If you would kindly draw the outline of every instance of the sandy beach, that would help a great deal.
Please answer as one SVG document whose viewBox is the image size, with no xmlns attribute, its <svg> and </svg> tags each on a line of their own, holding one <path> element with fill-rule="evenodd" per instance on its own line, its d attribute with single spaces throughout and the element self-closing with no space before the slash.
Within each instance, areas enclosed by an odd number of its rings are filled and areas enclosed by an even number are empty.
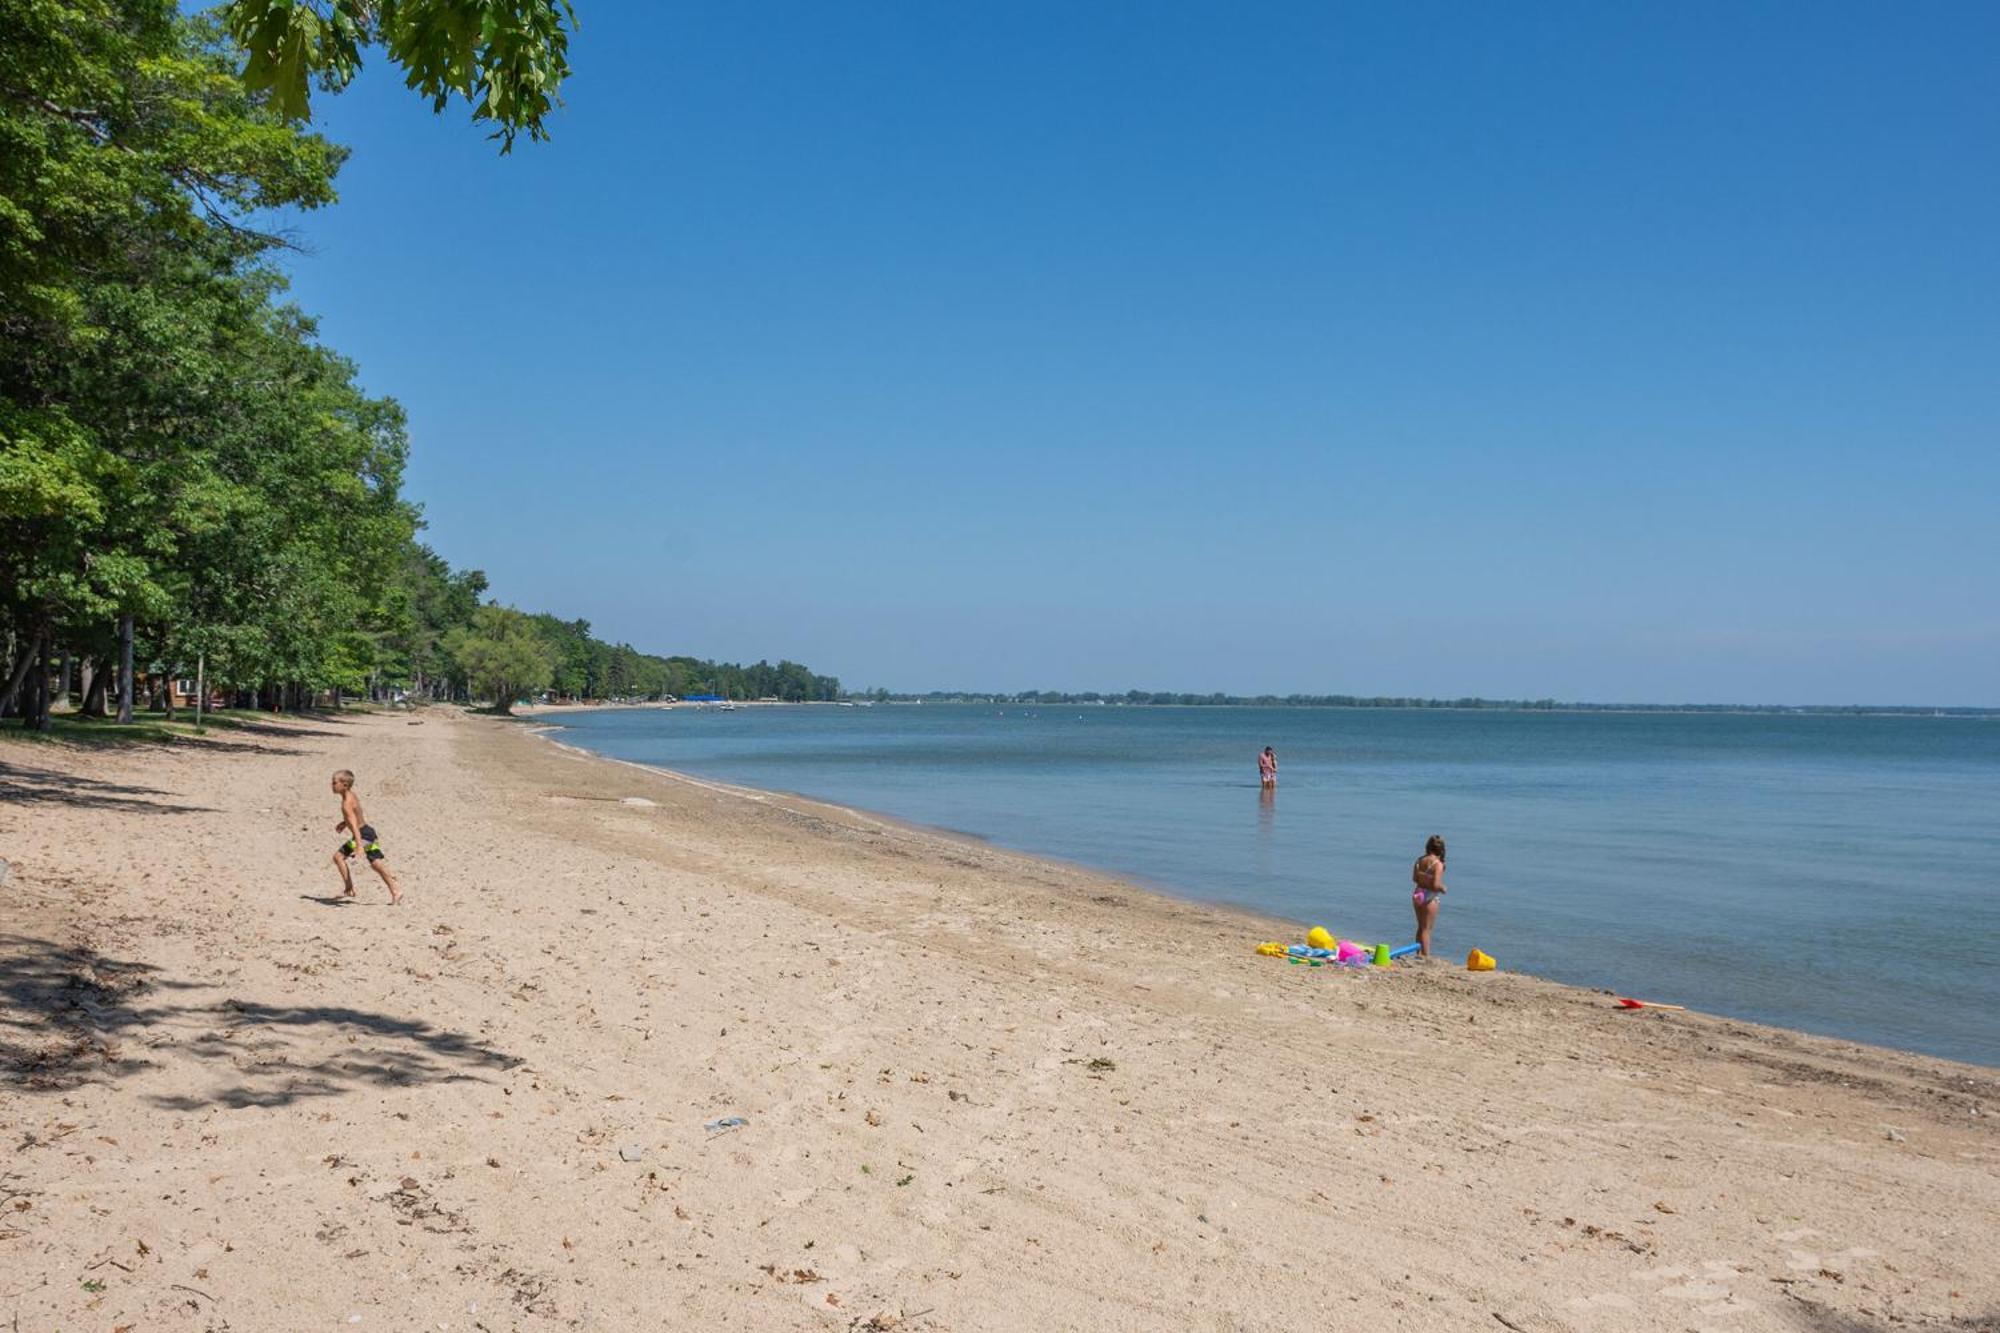
<svg viewBox="0 0 2000 1333">
<path fill-rule="evenodd" d="M 1291 967 L 1251 951 L 1299 928 L 1163 897 L 1090 873 L 816 804 L 655 773 L 569 751 L 517 724 L 437 709 L 265 723 L 185 743 L 116 749 L 0 742 L 0 1131 L 0 1320 L 21 1331 L 380 1329 L 1414 1329 L 1811 1331 L 2000 1328 L 2000 1072 L 1692 1014 L 1618 1011 L 1604 994 L 1436 963 L 1382 972 Z M 329 773 L 346 766 L 410 899 L 393 910 L 374 876 L 357 870 L 358 900 L 338 899 Z"/>
</svg>

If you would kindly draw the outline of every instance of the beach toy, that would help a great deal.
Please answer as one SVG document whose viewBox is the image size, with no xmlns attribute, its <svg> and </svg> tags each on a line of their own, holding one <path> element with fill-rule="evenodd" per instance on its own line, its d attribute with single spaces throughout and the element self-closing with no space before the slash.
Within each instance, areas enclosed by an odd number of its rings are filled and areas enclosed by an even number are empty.
<svg viewBox="0 0 2000 1333">
<path fill-rule="evenodd" d="M 1273 941 L 1257 944 L 1255 951 L 1259 956 L 1285 957 L 1287 953 L 1286 945 L 1278 942 Z"/>
<path fill-rule="evenodd" d="M 1378 943 L 1375 947 L 1372 958 L 1372 965 L 1378 967 L 1387 967 L 1391 965 L 1391 956 L 1389 948 L 1386 944 Z"/>
<path fill-rule="evenodd" d="M 1356 957 L 1364 955 L 1365 951 L 1362 946 L 1352 941 L 1343 940 L 1339 942 L 1337 953 L 1337 961 L 1345 963 Z"/>
<path fill-rule="evenodd" d="M 1627 1009 L 1639 1009 L 1646 1008 L 1668 1010 L 1685 1011 L 1686 1006 L 1642 1001 L 1626 997 L 1618 997 L 1615 1002 L 1621 1007 Z"/>
<path fill-rule="evenodd" d="M 1333 936 L 1322 926 L 1314 926 L 1308 932 L 1306 938 L 1308 944 L 1316 948 L 1333 949 L 1337 948 L 1337 943 Z"/>
<path fill-rule="evenodd" d="M 1412 942 L 1393 949 L 1389 951 L 1389 958 L 1393 960 L 1417 953 L 1421 947 L 1418 943 Z"/>
<path fill-rule="evenodd" d="M 1474 947 L 1467 956 L 1466 968 L 1471 971 L 1491 971 L 1496 969 L 1497 963 L 1495 959 Z"/>
</svg>

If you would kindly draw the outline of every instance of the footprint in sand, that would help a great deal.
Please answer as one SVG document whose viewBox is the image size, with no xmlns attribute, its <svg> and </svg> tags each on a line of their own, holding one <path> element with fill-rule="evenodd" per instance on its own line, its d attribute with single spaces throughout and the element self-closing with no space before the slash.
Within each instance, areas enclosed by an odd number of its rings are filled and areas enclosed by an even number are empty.
<svg viewBox="0 0 2000 1333">
<path fill-rule="evenodd" d="M 1695 1267 L 1671 1267 L 1637 1275 L 1641 1281 L 1672 1283 L 1658 1290 L 1659 1297 L 1680 1301 L 1724 1301 L 1732 1296 L 1731 1285 L 1745 1271 L 1732 1261 L 1708 1260 Z"/>
</svg>

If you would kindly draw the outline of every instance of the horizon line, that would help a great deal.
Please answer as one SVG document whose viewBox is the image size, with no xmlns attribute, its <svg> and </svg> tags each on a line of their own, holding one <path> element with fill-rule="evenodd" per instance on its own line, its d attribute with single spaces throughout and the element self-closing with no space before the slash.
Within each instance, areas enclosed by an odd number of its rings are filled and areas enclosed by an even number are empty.
<svg viewBox="0 0 2000 1333">
<path fill-rule="evenodd" d="M 1506 698 L 1475 695 L 1443 696 L 1301 692 L 1244 694 L 1166 690 L 995 690 L 957 689 L 903 690 L 874 687 L 846 692 L 852 697 L 886 696 L 892 699 L 963 699 L 969 701 L 1042 702 L 1113 706 L 1242 706 L 1486 708 L 1526 711 L 1729 711 L 1754 712 L 1937 713 L 1965 715 L 2000 715 L 2000 705 L 1921 703 L 1683 701 L 1675 702 L 1564 700 L 1553 698 Z"/>
</svg>

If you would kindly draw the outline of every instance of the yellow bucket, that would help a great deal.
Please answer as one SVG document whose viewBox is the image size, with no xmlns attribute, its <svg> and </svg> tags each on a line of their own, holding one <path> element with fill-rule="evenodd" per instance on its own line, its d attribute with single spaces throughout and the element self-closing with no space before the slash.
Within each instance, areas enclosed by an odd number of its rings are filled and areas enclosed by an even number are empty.
<svg viewBox="0 0 2000 1333">
<path fill-rule="evenodd" d="M 1316 948 L 1329 949 L 1337 949 L 1337 940 L 1323 926 L 1314 926 L 1308 931 L 1306 939 L 1309 945 Z"/>
<path fill-rule="evenodd" d="M 1497 969 L 1496 959 L 1474 947 L 1467 956 L 1466 968 L 1471 971 L 1491 971 Z"/>
</svg>

